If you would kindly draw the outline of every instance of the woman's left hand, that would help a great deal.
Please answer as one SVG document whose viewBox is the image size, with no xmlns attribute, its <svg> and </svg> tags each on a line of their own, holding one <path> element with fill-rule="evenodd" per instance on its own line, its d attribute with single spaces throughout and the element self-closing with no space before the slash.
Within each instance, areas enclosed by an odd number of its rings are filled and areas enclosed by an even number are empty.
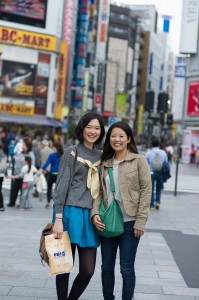
<svg viewBox="0 0 199 300">
<path fill-rule="evenodd" d="M 134 228 L 134 236 L 138 238 L 141 237 L 144 233 L 144 231 Z"/>
</svg>

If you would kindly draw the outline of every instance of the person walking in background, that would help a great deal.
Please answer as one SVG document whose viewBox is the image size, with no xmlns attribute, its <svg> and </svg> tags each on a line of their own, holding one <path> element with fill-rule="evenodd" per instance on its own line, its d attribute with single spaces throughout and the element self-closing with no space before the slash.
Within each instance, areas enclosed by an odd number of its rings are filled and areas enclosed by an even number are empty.
<svg viewBox="0 0 199 300">
<path fill-rule="evenodd" d="M 32 160 L 30 156 L 25 156 L 24 161 L 24 165 L 21 170 L 20 174 L 16 175 L 9 176 L 6 178 L 17 179 L 22 178 L 23 183 L 22 184 L 22 191 L 20 203 L 20 209 L 23 210 L 27 209 L 28 210 L 32 210 L 32 193 L 34 185 L 34 176 L 37 172 L 37 168 L 33 165 L 32 164 Z"/>
<path fill-rule="evenodd" d="M 3 146 L 4 147 L 2 142 L 0 140 L 0 211 L 4 211 L 5 210 L 4 205 L 4 199 L 2 191 L 2 186 L 5 174 L 7 170 L 7 158 L 3 150 Z"/>
<path fill-rule="evenodd" d="M 56 238 L 61 238 L 64 231 L 68 231 L 70 237 L 73 255 L 73 259 L 75 259 L 75 251 L 78 250 L 79 258 L 79 273 L 76 277 L 72 285 L 70 292 L 68 297 L 69 273 L 61 274 L 56 276 L 56 282 L 57 296 L 58 300 L 68 299 L 69 300 L 79 299 L 89 283 L 95 269 L 97 248 L 99 245 L 99 239 L 90 220 L 90 211 L 93 201 L 99 194 L 99 190 L 100 186 L 98 173 L 100 166 L 101 151 L 94 147 L 102 141 L 105 133 L 102 119 L 100 115 L 92 112 L 84 115 L 80 120 L 75 130 L 76 136 L 79 142 L 77 145 L 67 148 L 62 158 L 56 184 L 54 196 L 55 215 L 53 231 Z"/>
<path fill-rule="evenodd" d="M 35 165 L 35 159 L 34 154 L 32 151 L 32 145 L 29 141 L 25 139 L 23 142 L 22 148 L 22 152 L 18 151 L 15 153 L 14 158 L 14 163 L 13 174 L 11 175 L 17 175 L 21 173 L 21 171 L 24 161 L 24 157 L 27 156 L 31 157 L 32 165 Z M 22 194 L 22 183 L 23 179 L 21 178 L 15 178 L 17 179 L 12 179 L 11 185 L 10 196 L 9 204 L 6 205 L 9 207 L 14 207 L 18 196 L 19 190 Z"/>
<path fill-rule="evenodd" d="M 49 141 L 47 140 L 42 140 L 41 145 L 40 155 L 41 157 L 41 166 L 43 166 L 47 160 L 49 155 L 52 153 L 53 153 L 52 147 L 51 149 L 49 146 Z M 46 169 L 49 173 L 50 168 L 51 167 L 47 167 Z"/>
<path fill-rule="evenodd" d="M 13 164 L 14 150 L 16 143 L 15 139 L 13 136 L 10 141 L 9 145 L 8 149 L 9 147 L 9 164 L 12 168 Z"/>
<path fill-rule="evenodd" d="M 42 169 L 45 173 L 47 167 L 50 165 L 50 169 L 49 176 L 47 182 L 47 203 L 45 207 L 48 208 L 50 208 L 50 202 L 52 198 L 52 191 L 53 185 L 56 181 L 61 157 L 63 153 L 63 147 L 60 143 L 54 142 L 52 147 L 53 153 L 49 154 L 48 158 L 44 165 L 43 164 Z"/>
<path fill-rule="evenodd" d="M 199 147 L 197 147 L 196 154 L 195 153 L 196 164 L 197 169 L 199 165 Z"/>
<path fill-rule="evenodd" d="M 118 236 L 109 238 L 101 237 L 102 273 L 102 280 L 103 296 L 105 300 L 115 299 L 114 292 L 115 277 L 114 273 L 117 251 L 119 246 L 120 254 L 120 269 L 122 276 L 123 283 L 121 300 L 133 300 L 136 277 L 135 279 L 135 261 L 137 249 L 140 238 L 144 233 L 145 224 L 147 220 L 151 196 L 151 180 L 149 167 L 145 158 L 142 154 L 138 154 L 131 128 L 124 122 L 115 122 L 109 129 L 106 136 L 102 157 L 101 174 L 101 187 L 102 193 L 94 202 L 91 212 L 91 216 L 93 223 L 98 230 L 103 230 L 105 227 L 100 218 L 99 213 L 99 208 L 102 200 L 106 206 L 109 206 L 113 200 L 107 168 L 110 167 L 113 169 L 113 175 L 115 186 L 115 192 L 114 197 L 121 209 L 123 215 L 124 225 L 124 233 Z"/>
<path fill-rule="evenodd" d="M 152 149 L 147 152 L 146 154 L 146 158 L 150 167 L 152 184 L 152 191 L 150 209 L 152 211 L 160 208 L 161 196 L 161 192 L 164 186 L 163 185 L 164 181 L 163 172 L 163 165 L 164 163 L 168 163 L 168 160 L 167 155 L 165 151 L 161 149 L 159 149 L 159 141 L 156 137 L 152 138 Z"/>
<path fill-rule="evenodd" d="M 193 144 L 191 145 L 190 158 L 190 164 L 195 164 L 195 158 L 196 152 L 195 145 Z"/>
<path fill-rule="evenodd" d="M 174 152 L 174 148 L 173 148 L 172 144 L 170 144 L 166 147 L 166 151 L 168 159 L 168 163 L 171 164 L 172 164 L 173 156 Z"/>
<path fill-rule="evenodd" d="M 32 142 L 32 150 L 34 154 L 35 158 L 35 167 L 39 170 L 41 167 L 41 160 L 40 149 L 38 145 L 40 144 L 38 142 L 35 138 Z"/>
</svg>

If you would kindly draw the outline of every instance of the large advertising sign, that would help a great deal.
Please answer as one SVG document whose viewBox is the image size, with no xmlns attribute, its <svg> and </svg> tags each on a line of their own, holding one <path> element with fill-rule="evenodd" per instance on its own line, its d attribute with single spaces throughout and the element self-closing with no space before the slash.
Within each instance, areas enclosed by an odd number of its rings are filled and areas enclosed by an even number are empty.
<svg viewBox="0 0 199 300">
<path fill-rule="evenodd" d="M 23 104 L 5 103 L 0 103 L 0 112 L 3 113 L 16 114 L 21 115 L 25 115 L 30 116 L 34 114 L 34 107 L 33 103 L 29 104 L 30 105 Z"/>
<path fill-rule="evenodd" d="M 64 102 L 65 90 L 66 86 L 66 82 L 67 62 L 67 56 L 68 58 L 67 48 L 68 44 L 66 40 L 62 40 L 60 43 L 60 49 L 58 65 L 58 72 L 56 97 L 55 110 L 55 115 L 54 113 L 55 118 L 62 120 L 62 109 Z"/>
<path fill-rule="evenodd" d="M 2 72 L 1 81 L 2 85 L 1 94 L 2 96 L 19 98 L 32 99 L 33 99 L 34 93 L 35 75 L 36 65 L 10 61 L 3 61 Z"/>
<path fill-rule="evenodd" d="M 5 27 L 0 26 L 0 43 L 2 43 L 20 46 L 37 49 L 48 51 L 56 51 L 56 37 L 49 35 L 48 35 L 37 33 L 21 30 Z"/>
<path fill-rule="evenodd" d="M 183 2 L 182 17 L 181 30 L 180 51 L 182 53 L 197 53 L 198 35 L 198 30 L 199 10 L 199 1 L 197 0 L 184 0 Z"/>
<path fill-rule="evenodd" d="M 184 96 L 185 83 L 186 69 L 186 58 L 181 56 L 177 56 L 176 58 L 175 73 L 174 84 L 173 93 L 173 97 L 172 112 L 174 116 L 174 119 L 175 121 L 182 120 L 183 116 L 183 106 L 184 100 L 183 102 Z"/>
<path fill-rule="evenodd" d="M 190 81 L 189 83 L 188 100 L 187 114 L 190 115 L 199 115 L 199 80 L 193 80 L 195 81 Z"/>
<path fill-rule="evenodd" d="M 46 108 L 48 91 L 48 87 L 50 68 L 50 54 L 44 53 L 39 53 L 38 60 L 37 73 L 35 85 L 35 114 L 45 115 L 46 113 Z"/>
<path fill-rule="evenodd" d="M 116 95 L 116 117 L 118 118 L 122 118 L 126 117 L 126 113 L 127 105 L 126 107 L 127 94 L 125 93 L 119 93 L 117 94 Z"/>
<path fill-rule="evenodd" d="M 21 1 L 17 0 L 2 0 L 0 3 L 0 19 L 7 21 L 34 26 L 45 28 L 46 16 L 47 0 L 25 0 Z"/>
</svg>

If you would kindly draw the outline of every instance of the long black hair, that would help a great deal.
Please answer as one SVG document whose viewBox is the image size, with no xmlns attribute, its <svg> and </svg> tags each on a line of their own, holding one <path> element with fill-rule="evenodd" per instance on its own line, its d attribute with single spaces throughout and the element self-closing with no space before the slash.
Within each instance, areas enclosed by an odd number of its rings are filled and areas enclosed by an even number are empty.
<svg viewBox="0 0 199 300">
<path fill-rule="evenodd" d="M 105 133 L 105 131 L 102 117 L 97 113 L 91 112 L 87 113 L 86 113 L 80 120 L 75 130 L 75 133 L 76 137 L 80 143 L 83 143 L 84 138 L 83 137 L 83 131 L 84 129 L 88 124 L 91 120 L 96 119 L 99 121 L 101 131 L 100 136 L 96 142 L 94 143 L 96 144 L 100 144 L 102 141 L 104 137 Z"/>
<path fill-rule="evenodd" d="M 136 145 L 134 139 L 133 133 L 129 125 L 126 123 L 122 121 L 121 121 L 114 123 L 109 129 L 107 133 L 104 145 L 103 153 L 101 159 L 101 161 L 105 161 L 109 159 L 114 156 L 115 152 L 111 146 L 110 143 L 110 139 L 111 133 L 114 128 L 119 128 L 123 130 L 126 134 L 129 139 L 130 137 L 130 141 L 127 146 L 127 147 L 130 151 L 134 153 L 138 153 Z"/>
<path fill-rule="evenodd" d="M 61 157 L 62 156 L 64 152 L 62 144 L 58 143 L 59 142 L 54 142 L 53 145 L 54 148 L 56 148 L 58 156 Z"/>
<path fill-rule="evenodd" d="M 28 172 L 26 173 L 29 173 L 31 169 L 32 160 L 31 157 L 27 156 L 26 155 L 24 159 L 28 164 Z"/>
</svg>

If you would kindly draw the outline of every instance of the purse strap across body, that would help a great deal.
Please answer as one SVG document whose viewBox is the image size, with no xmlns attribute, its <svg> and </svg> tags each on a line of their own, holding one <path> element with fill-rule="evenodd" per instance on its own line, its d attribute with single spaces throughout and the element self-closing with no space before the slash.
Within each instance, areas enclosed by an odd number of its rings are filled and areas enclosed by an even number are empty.
<svg viewBox="0 0 199 300">
<path fill-rule="evenodd" d="M 115 186 L 113 174 L 113 168 L 111 167 L 106 168 L 108 169 L 108 173 L 110 182 L 111 191 L 113 195 L 113 199 L 115 200 Z"/>
</svg>

